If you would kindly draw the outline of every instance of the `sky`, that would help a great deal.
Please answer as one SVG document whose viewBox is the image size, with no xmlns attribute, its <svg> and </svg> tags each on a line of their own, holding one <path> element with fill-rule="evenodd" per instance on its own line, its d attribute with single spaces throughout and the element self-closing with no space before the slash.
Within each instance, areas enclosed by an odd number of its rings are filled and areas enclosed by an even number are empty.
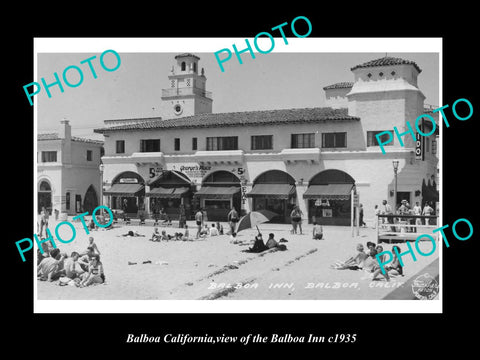
<svg viewBox="0 0 480 360">
<path fill-rule="evenodd" d="M 57 72 L 60 78 L 66 66 L 77 65 L 83 70 L 84 80 L 77 88 L 65 86 L 62 94 L 57 86 L 49 88 L 53 97 L 48 98 L 44 89 L 34 98 L 37 109 L 37 132 L 57 132 L 62 118 L 70 120 L 73 135 L 102 140 L 102 134 L 93 134 L 93 129 L 104 127 L 104 120 L 160 116 L 161 90 L 169 87 L 168 75 L 172 66 L 176 64 L 175 55 L 185 52 L 191 52 L 200 57 L 199 70 L 205 68 L 206 88 L 213 93 L 213 113 L 259 110 L 316 107 L 326 106 L 323 87 L 338 82 L 353 81 L 353 74 L 350 70 L 353 66 L 385 56 L 385 52 L 297 52 L 274 52 L 267 54 L 257 54 L 254 60 L 248 53 L 242 54 L 243 64 L 239 64 L 234 54 L 229 61 L 224 63 L 225 72 L 221 72 L 213 52 L 192 51 L 186 46 L 183 51 L 165 52 L 126 52 L 118 51 L 122 62 L 116 71 L 108 72 L 103 70 L 98 62 L 101 52 L 38 52 L 36 82 L 43 77 L 48 84 L 54 81 L 53 73 Z M 422 70 L 418 78 L 418 85 L 426 97 L 425 104 L 439 105 L 439 53 L 403 53 L 388 52 L 387 55 L 415 61 Z M 98 56 L 92 62 L 98 77 L 93 78 L 87 64 L 79 62 L 94 55 Z M 107 66 L 112 67 L 116 64 L 113 55 L 104 57 Z M 73 83 L 79 81 L 75 71 L 69 71 L 69 80 Z M 228 47 L 228 43 L 218 43 L 218 50 Z"/>
</svg>

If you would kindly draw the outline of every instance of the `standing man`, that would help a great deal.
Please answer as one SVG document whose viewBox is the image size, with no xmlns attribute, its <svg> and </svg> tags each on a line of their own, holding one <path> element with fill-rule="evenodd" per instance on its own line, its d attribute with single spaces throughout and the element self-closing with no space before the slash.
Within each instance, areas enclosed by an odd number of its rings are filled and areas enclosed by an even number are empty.
<svg viewBox="0 0 480 360">
<path fill-rule="evenodd" d="M 197 230 L 196 239 L 199 239 L 202 228 L 203 219 L 203 215 L 202 208 L 199 208 L 196 213 L 195 215 L 195 219 L 197 227 Z"/>
<path fill-rule="evenodd" d="M 413 208 L 413 215 L 420 216 L 422 212 L 422 210 L 420 206 L 419 207 L 419 202 L 416 202 L 414 207 Z M 422 225 L 422 223 L 421 218 L 415 218 L 415 225 Z M 413 229 L 413 232 L 417 233 L 417 229 L 415 226 Z"/>
<path fill-rule="evenodd" d="M 382 203 L 384 207 L 383 213 L 386 215 L 392 215 L 392 209 L 391 207 L 386 200 L 383 200 Z M 392 218 L 391 216 L 387 218 L 388 223 L 393 224 L 394 222 L 393 216 Z M 395 232 L 395 227 L 391 226 L 391 231 Z"/>
<path fill-rule="evenodd" d="M 423 212 L 422 214 L 426 216 L 431 216 L 433 212 L 433 208 L 426 202 L 424 208 L 423 207 Z M 428 225 L 430 225 L 430 219 L 426 218 L 425 220 L 425 224 Z"/>
<path fill-rule="evenodd" d="M 229 223 L 230 227 L 230 234 L 233 234 L 235 231 L 236 225 L 239 220 L 239 216 L 234 206 L 232 206 L 231 210 L 228 214 L 227 219 Z"/>
<path fill-rule="evenodd" d="M 360 227 L 365 226 L 366 226 L 366 224 L 363 219 L 364 219 L 364 212 L 363 205 L 361 204 L 359 204 L 359 225 Z"/>
</svg>

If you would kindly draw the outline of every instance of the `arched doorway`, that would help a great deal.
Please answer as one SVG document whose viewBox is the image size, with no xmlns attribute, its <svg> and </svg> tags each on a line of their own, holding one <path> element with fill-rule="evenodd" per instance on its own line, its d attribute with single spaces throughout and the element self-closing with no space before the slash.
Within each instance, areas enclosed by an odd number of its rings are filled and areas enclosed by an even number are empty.
<svg viewBox="0 0 480 360">
<path fill-rule="evenodd" d="M 289 174 L 280 170 L 270 170 L 261 174 L 254 180 L 252 190 L 245 196 L 253 198 L 253 211 L 258 210 L 267 209 L 279 215 L 275 217 L 269 222 L 278 223 L 290 223 L 290 214 L 296 203 L 296 196 L 295 179 Z"/>
<path fill-rule="evenodd" d="M 191 181 L 186 175 L 178 171 L 172 170 L 164 170 L 158 175 L 147 182 L 151 189 L 145 195 L 150 198 L 149 205 L 149 210 L 151 214 L 159 214 L 161 209 L 172 219 L 179 219 L 180 215 L 180 210 L 182 206 L 185 211 L 185 215 L 187 219 L 190 219 L 192 211 L 192 207 L 191 200 L 192 196 Z"/>
<path fill-rule="evenodd" d="M 198 207 L 202 207 L 206 212 L 208 220 L 215 221 L 227 221 L 227 217 L 230 210 L 233 206 L 239 213 L 241 206 L 241 183 L 239 178 L 234 174 L 228 171 L 220 170 L 211 173 L 204 178 L 201 189 L 195 194 L 196 203 Z"/>
<path fill-rule="evenodd" d="M 52 192 L 50 183 L 46 180 L 41 180 L 38 187 L 38 203 L 37 210 L 39 214 L 42 210 L 42 206 L 46 208 L 51 215 L 52 211 Z"/>
<path fill-rule="evenodd" d="M 86 210 L 89 214 L 93 213 L 93 211 L 99 204 L 97 194 L 93 186 L 94 185 L 90 185 L 86 192 L 84 198 L 83 209 L 84 213 Z"/>
<path fill-rule="evenodd" d="M 109 196 L 110 209 L 121 210 L 128 214 L 136 215 L 139 209 L 144 210 L 145 186 L 145 180 L 138 174 L 131 171 L 127 171 L 119 174 L 112 181 L 112 186 L 108 189 L 104 191 L 104 195 Z"/>
<path fill-rule="evenodd" d="M 347 173 L 343 171 L 334 169 L 329 169 L 316 174 L 309 182 L 309 187 L 303 196 L 308 202 L 308 214 L 309 222 L 316 222 L 322 225 L 339 225 L 348 226 L 351 222 L 351 191 L 355 184 L 355 180 Z"/>
</svg>

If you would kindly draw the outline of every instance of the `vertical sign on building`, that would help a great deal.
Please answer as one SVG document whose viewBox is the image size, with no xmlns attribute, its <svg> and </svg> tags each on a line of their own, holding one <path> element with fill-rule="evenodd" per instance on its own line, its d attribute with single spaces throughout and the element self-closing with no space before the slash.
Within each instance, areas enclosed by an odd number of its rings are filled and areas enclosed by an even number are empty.
<svg viewBox="0 0 480 360">
<path fill-rule="evenodd" d="M 425 142 L 424 136 L 420 135 L 419 131 L 416 133 L 415 152 L 415 159 L 418 160 L 424 160 L 424 150 L 423 152 L 424 146 L 424 140 Z M 423 122 L 423 118 L 420 127 L 420 129 L 423 134 L 424 131 Z"/>
</svg>

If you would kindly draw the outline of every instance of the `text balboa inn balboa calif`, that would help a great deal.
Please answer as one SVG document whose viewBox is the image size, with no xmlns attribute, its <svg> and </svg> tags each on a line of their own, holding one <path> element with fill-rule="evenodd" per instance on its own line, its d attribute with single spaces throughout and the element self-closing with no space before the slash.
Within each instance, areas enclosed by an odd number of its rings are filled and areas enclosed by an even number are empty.
<svg viewBox="0 0 480 360">
<path fill-rule="evenodd" d="M 425 97 L 417 85 L 417 77 L 422 70 L 413 61 L 390 57 L 385 57 L 352 67 L 354 82 L 339 83 L 324 87 L 327 107 L 221 113 L 212 113 L 213 94 L 206 90 L 206 77 L 203 69 L 198 73 L 199 56 L 187 53 L 175 56 L 176 63 L 168 76 L 171 88 L 162 90 L 162 117 L 114 120 L 104 120 L 105 126 L 94 131 L 105 136 L 104 175 L 104 204 L 113 209 L 123 209 L 132 215 L 144 210 L 151 216 L 161 208 L 174 219 L 178 217 L 181 203 L 189 219 L 200 206 L 205 209 L 209 221 L 225 221 L 232 205 L 243 213 L 259 209 L 268 209 L 279 215 L 272 222 L 288 223 L 293 206 L 298 205 L 307 221 L 328 225 L 350 225 L 351 189 L 358 194 L 365 210 L 365 217 L 374 219 L 374 205 L 380 205 L 385 198 L 391 205 L 394 200 L 394 174 L 392 160 L 399 160 L 397 183 L 397 203 L 406 198 L 411 204 L 438 201 L 435 182 L 438 164 L 436 135 L 422 139 L 421 156 L 415 153 L 415 144 L 410 136 L 404 136 L 404 148 L 396 141 L 389 143 L 387 153 L 382 155 L 375 135 L 381 131 L 407 130 L 406 123 L 427 112 L 424 106 Z M 426 121 L 424 133 L 432 125 Z"/>
</svg>

